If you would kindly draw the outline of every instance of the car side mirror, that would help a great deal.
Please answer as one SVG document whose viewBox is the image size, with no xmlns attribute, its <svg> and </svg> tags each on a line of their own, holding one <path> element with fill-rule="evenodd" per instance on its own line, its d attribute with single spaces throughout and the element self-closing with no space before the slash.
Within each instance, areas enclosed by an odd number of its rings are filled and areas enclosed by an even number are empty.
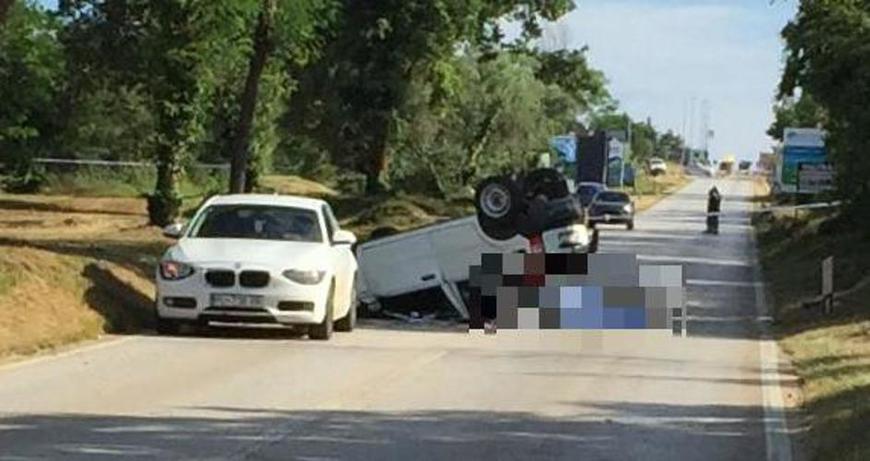
<svg viewBox="0 0 870 461">
<path fill-rule="evenodd" d="M 344 230 L 337 230 L 333 235 L 333 245 L 351 245 L 356 244 L 357 240 L 356 236 L 352 232 Z"/>
<path fill-rule="evenodd" d="M 173 223 L 163 228 L 163 236 L 174 239 L 178 239 L 182 236 L 184 229 L 184 223 Z"/>
</svg>

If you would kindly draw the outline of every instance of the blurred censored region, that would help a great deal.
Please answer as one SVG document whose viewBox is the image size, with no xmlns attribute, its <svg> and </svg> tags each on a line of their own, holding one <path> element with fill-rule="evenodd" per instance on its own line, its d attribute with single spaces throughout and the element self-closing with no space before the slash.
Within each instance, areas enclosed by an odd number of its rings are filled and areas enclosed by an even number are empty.
<svg viewBox="0 0 870 461">
<path fill-rule="evenodd" d="M 671 330 L 676 335 L 685 335 L 685 289 L 683 269 L 681 265 L 639 265 L 637 256 L 629 254 L 541 254 L 483 254 L 480 266 L 470 267 L 469 330 L 481 330 L 494 331 L 493 324 L 500 330 Z"/>
</svg>

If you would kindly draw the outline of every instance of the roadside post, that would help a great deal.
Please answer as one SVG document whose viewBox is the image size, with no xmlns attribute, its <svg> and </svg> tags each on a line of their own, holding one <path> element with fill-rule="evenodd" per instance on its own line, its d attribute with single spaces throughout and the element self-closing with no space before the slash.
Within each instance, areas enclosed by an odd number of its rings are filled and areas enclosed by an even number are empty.
<svg viewBox="0 0 870 461">
<path fill-rule="evenodd" d="M 834 258 L 831 256 L 823 260 L 822 265 L 822 306 L 824 314 L 832 314 L 834 306 L 834 295 L 833 272 L 833 264 Z"/>
</svg>

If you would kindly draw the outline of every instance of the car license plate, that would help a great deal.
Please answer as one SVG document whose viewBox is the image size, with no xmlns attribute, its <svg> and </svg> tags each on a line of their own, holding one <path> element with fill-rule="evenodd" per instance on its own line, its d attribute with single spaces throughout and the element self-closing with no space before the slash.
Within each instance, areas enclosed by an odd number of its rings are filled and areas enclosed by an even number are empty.
<svg viewBox="0 0 870 461">
<path fill-rule="evenodd" d="M 211 294 L 211 306 L 216 307 L 229 307 L 252 308 L 263 307 L 263 297 L 258 295 L 223 294 Z"/>
</svg>

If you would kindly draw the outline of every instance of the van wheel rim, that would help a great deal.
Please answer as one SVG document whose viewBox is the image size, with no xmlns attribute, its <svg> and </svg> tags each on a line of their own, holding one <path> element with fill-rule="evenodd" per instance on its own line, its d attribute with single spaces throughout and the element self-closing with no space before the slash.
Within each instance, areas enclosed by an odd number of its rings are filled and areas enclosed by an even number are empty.
<svg viewBox="0 0 870 461">
<path fill-rule="evenodd" d="M 489 217 L 494 219 L 498 219 L 507 215 L 511 206 L 511 200 L 510 196 L 502 186 L 496 184 L 492 184 L 485 189 L 482 194 L 481 207 L 482 211 Z"/>
</svg>

